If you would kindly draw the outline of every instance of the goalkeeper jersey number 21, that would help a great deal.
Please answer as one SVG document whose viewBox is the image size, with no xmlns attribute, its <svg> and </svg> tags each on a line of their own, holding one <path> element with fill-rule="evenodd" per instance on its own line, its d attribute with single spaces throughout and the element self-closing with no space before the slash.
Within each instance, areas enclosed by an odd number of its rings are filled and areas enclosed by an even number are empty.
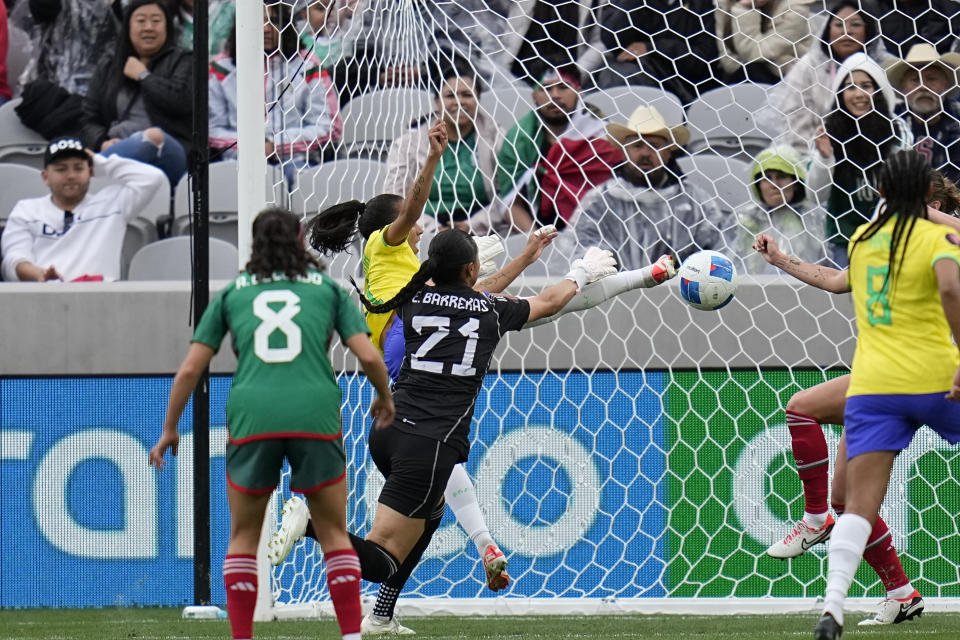
<svg viewBox="0 0 960 640">
<path fill-rule="evenodd" d="M 469 433 L 475 402 L 494 351 L 502 336 L 508 331 L 521 329 L 529 317 L 530 309 L 528 301 L 477 292 L 465 285 L 425 287 L 400 308 L 405 340 L 405 356 L 394 390 L 396 417 L 392 428 L 444 442 L 456 448 L 462 461 L 466 461 L 469 450 Z"/>
<path fill-rule="evenodd" d="M 236 443 L 271 437 L 305 437 L 332 439 L 339 435 L 341 394 L 327 352 L 334 331 L 344 341 L 357 334 L 369 332 L 357 306 L 339 285 L 318 271 L 310 270 L 306 275 L 290 280 L 282 274 L 275 274 L 272 280 L 260 282 L 249 273 L 242 273 L 214 298 L 197 327 L 192 340 L 218 349 L 227 331 L 231 332 L 238 362 L 227 404 L 227 413 L 230 441 Z"/>
</svg>

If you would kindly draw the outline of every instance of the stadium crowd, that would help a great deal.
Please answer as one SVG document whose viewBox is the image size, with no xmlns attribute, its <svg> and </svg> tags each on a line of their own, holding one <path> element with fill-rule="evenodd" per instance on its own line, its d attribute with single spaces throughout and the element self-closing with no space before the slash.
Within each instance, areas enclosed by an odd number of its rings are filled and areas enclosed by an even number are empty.
<svg viewBox="0 0 960 640">
<path fill-rule="evenodd" d="M 552 224 L 560 230 L 559 246 L 573 250 L 597 242 L 615 252 L 622 268 L 633 268 L 667 251 L 680 259 L 702 247 L 727 251 L 747 273 L 769 273 L 770 266 L 747 250 L 757 233 L 773 233 L 794 254 L 814 263 L 846 264 L 846 245 L 853 230 L 872 215 L 878 201 L 877 174 L 885 158 L 898 149 L 916 148 L 951 181 L 960 180 L 960 3 L 949 0 L 767 0 L 441 0 L 413 3 L 420 27 L 412 30 L 389 0 L 288 0 L 264 3 L 265 84 L 267 99 L 266 155 L 294 185 L 299 169 L 347 157 L 342 109 L 359 95 L 395 86 L 427 90 L 436 107 L 373 159 L 386 162 L 382 192 L 405 194 L 423 162 L 425 132 L 439 119 L 445 122 L 450 143 L 437 168 L 423 226 L 456 227 L 476 233 L 506 235 Z M 8 0 L 0 5 L 0 104 L 19 97 L 15 111 L 21 122 L 49 142 L 74 137 L 101 157 L 119 156 L 155 166 L 165 174 L 172 195 L 185 174 L 191 148 L 192 0 Z M 619 86 L 657 87 L 688 110 L 713 89 L 746 84 L 761 85 L 768 101 L 754 116 L 767 148 L 754 154 L 744 146 L 728 155 L 746 161 L 744 203 L 729 203 L 706 192 L 676 161 L 684 155 L 713 154 L 710 140 L 693 150 L 689 124 L 638 100 L 627 114 L 606 114 L 590 98 Z M 235 0 L 209 0 L 209 113 L 211 162 L 237 157 Z M 501 82 L 527 86 L 532 109 L 504 128 L 479 106 L 484 91 Z M 4 275 L 27 273 L 41 280 L 59 276 L 52 263 L 18 271 L 14 260 L 36 262 L 40 257 L 10 252 L 6 235 L 0 244 Z M 43 236 L 48 230 L 28 217 L 37 204 L 24 200 L 0 214 L 0 222 Z M 81 276 L 116 278 L 114 267 Z M 64 221 L 56 237 L 72 230 Z"/>
</svg>

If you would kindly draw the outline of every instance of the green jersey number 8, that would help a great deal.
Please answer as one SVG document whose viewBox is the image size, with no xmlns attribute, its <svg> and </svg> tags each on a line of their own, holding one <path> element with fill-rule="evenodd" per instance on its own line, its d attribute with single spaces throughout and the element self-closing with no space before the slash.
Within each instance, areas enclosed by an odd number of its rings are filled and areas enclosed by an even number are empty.
<svg viewBox="0 0 960 640">
<path fill-rule="evenodd" d="M 866 304 L 868 321 L 871 326 L 892 324 L 891 311 L 889 295 L 889 266 L 879 267 L 867 266 L 867 292 L 868 296 Z"/>
<path fill-rule="evenodd" d="M 292 319 L 301 312 L 299 296 L 287 289 L 266 290 L 255 297 L 253 304 L 253 314 L 262 321 L 254 332 L 254 354 L 265 363 L 283 363 L 293 361 L 302 351 L 302 336 L 301 329 Z M 276 330 L 285 336 L 286 345 L 282 347 L 270 347 L 270 337 Z M 272 304 L 283 303 L 279 310 L 275 310 L 268 305 Z"/>
</svg>

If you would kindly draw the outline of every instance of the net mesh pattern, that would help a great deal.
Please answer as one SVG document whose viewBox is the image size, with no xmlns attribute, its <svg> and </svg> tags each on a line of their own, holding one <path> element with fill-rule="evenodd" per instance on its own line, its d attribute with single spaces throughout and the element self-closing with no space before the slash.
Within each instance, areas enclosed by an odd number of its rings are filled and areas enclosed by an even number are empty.
<svg viewBox="0 0 960 640">
<path fill-rule="evenodd" d="M 272 199 L 307 218 L 331 204 L 388 192 L 406 194 L 426 156 L 426 131 L 443 108 L 453 122 L 465 117 L 472 132 L 451 143 L 438 169 L 424 222 L 428 234 L 448 224 L 504 238 L 508 258 L 521 252 L 531 228 L 553 222 L 563 231 L 518 283 L 564 275 L 569 261 L 594 242 L 614 250 L 622 268 L 638 268 L 669 252 L 681 259 L 700 249 L 717 249 L 732 259 L 741 277 L 779 273 L 750 248 L 757 233 L 770 233 L 787 253 L 809 262 L 844 267 L 849 234 L 877 207 L 876 169 L 895 148 L 917 148 L 949 179 L 958 177 L 953 144 L 960 132 L 954 88 L 936 92 L 939 64 L 915 63 L 911 72 L 933 87 L 934 121 L 911 117 L 932 102 L 924 90 L 892 86 L 884 69 L 897 62 L 884 41 L 896 38 L 905 57 L 910 49 L 900 31 L 920 32 L 942 18 L 941 52 L 955 42 L 954 16 L 936 13 L 865 20 L 808 3 L 656 2 L 334 0 L 312 4 L 266 3 L 271 21 L 283 29 L 268 42 L 267 136 Z M 846 296 L 803 296 L 797 288 L 773 287 L 740 294 L 720 314 L 747 318 L 738 330 L 701 312 L 666 318 L 646 297 L 625 297 L 543 329 L 551 348 L 505 339 L 503 360 L 544 363 L 548 366 L 492 367 L 477 402 L 468 470 L 492 534 L 507 555 L 513 584 L 506 597 L 821 596 L 825 585 L 825 545 L 787 563 L 763 555 L 802 515 L 804 506 L 783 411 L 793 393 L 844 373 L 853 349 L 852 314 Z M 960 591 L 956 452 L 925 428 L 898 461 L 883 511 L 907 573 L 924 595 L 954 596 Z M 479 556 L 449 512 L 402 597 L 488 597 Z M 360 374 L 342 374 L 343 420 L 350 479 L 349 529 L 363 535 L 372 521 L 381 478 L 366 453 L 366 411 L 373 393 Z M 272 574 L 276 606 L 327 600 L 320 549 L 307 539 Z M 362 275 L 359 244 L 344 254 L 326 257 L 328 271 L 337 278 Z M 828 55 L 862 33 L 872 38 L 863 49 L 871 57 L 835 64 Z M 865 563 L 856 574 L 851 596 L 882 596 L 882 584 Z M 589 354 L 598 367 L 549 367 L 553 349 Z M 657 159 L 625 160 L 623 142 L 644 134 Z M 824 426 L 832 461 L 840 429 Z M 284 479 L 276 510 L 290 496 Z M 775 196 L 764 203 L 761 177 Z M 459 74 L 437 72 L 455 64 Z"/>
</svg>

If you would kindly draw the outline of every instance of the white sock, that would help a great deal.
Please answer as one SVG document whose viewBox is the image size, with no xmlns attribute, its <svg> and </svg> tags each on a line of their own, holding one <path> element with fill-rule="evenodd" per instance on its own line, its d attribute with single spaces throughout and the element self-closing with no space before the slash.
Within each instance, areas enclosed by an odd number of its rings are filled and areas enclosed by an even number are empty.
<svg viewBox="0 0 960 640">
<path fill-rule="evenodd" d="M 826 523 L 828 515 L 828 512 L 824 512 L 819 514 L 813 514 L 808 512 L 804 512 L 803 521 L 812 528 L 817 529 L 822 528 Z"/>
<path fill-rule="evenodd" d="M 471 479 L 462 464 L 458 464 L 454 468 L 448 480 L 444 495 L 446 501 L 455 514 L 458 523 L 474 543 L 481 557 L 487 546 L 495 544 L 479 507 Z"/>
<path fill-rule="evenodd" d="M 837 522 L 831 536 L 828 565 L 829 567 L 823 613 L 831 613 L 838 624 L 843 625 L 843 610 L 844 602 L 855 573 L 860 563 L 872 526 L 868 520 L 856 514 L 844 513 Z"/>
<path fill-rule="evenodd" d="M 887 593 L 888 598 L 902 600 L 909 598 L 914 593 L 915 589 L 910 582 L 909 582 L 902 586 L 889 591 Z"/>
</svg>

